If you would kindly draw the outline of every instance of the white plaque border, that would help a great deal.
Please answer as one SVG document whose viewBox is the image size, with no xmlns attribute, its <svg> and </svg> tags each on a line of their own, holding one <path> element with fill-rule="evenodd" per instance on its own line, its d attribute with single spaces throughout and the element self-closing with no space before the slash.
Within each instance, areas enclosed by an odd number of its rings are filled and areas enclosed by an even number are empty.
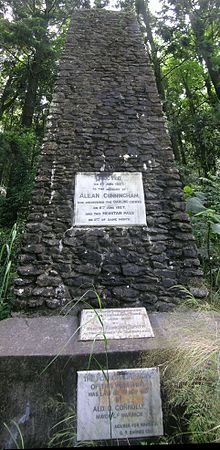
<svg viewBox="0 0 220 450">
<path fill-rule="evenodd" d="M 124 439 L 141 438 L 155 436 L 162 436 L 164 432 L 163 427 L 163 419 L 162 404 L 160 388 L 160 378 L 159 367 L 145 368 L 119 369 L 80 371 L 77 372 L 77 441 L 87 441 L 111 439 Z M 129 387 L 129 380 L 131 383 L 133 378 L 136 384 L 136 388 Z M 116 391 L 120 389 L 120 384 L 122 391 L 120 400 Z M 129 409 L 126 408 L 126 404 L 131 405 Z M 124 391 L 123 387 L 123 382 L 126 388 Z M 131 390 L 136 389 L 136 393 Z"/>
<path fill-rule="evenodd" d="M 134 307 L 132 308 L 117 308 L 95 309 L 82 309 L 81 314 L 79 337 L 79 341 L 91 341 L 109 339 L 107 340 L 124 339 L 136 339 L 155 338 L 154 333 L 145 307 Z M 110 316 L 109 321 L 115 319 L 111 317 L 112 313 L 119 316 L 119 321 L 123 322 L 120 324 L 116 324 L 114 331 L 108 331 L 108 315 Z M 131 315 L 127 319 L 131 321 L 130 326 L 134 328 L 130 330 L 123 326 L 126 322 L 126 314 Z M 122 330 L 117 331 L 116 326 L 121 325 Z M 134 317 L 132 317 L 132 313 L 137 315 L 136 322 Z M 98 317 L 99 314 L 100 320 Z"/>
<path fill-rule="evenodd" d="M 127 228 L 140 226 L 143 227 L 148 227 L 146 218 L 146 214 L 145 197 L 143 185 L 143 177 L 142 172 L 136 172 L 138 171 L 130 172 L 94 172 L 79 172 L 75 173 L 75 182 L 74 203 L 74 207 L 73 226 L 81 228 L 102 227 L 112 227 Z M 78 191 L 79 179 L 79 175 L 101 175 L 106 174 L 104 173 L 113 175 L 130 174 L 136 174 L 140 175 L 141 183 L 141 189 L 140 193 L 143 211 L 141 216 L 145 218 L 139 223 L 130 223 L 132 224 L 126 223 L 100 223 L 102 224 L 96 223 L 78 223 L 76 219 L 77 217 L 79 207 L 76 196 L 76 192 Z"/>
</svg>

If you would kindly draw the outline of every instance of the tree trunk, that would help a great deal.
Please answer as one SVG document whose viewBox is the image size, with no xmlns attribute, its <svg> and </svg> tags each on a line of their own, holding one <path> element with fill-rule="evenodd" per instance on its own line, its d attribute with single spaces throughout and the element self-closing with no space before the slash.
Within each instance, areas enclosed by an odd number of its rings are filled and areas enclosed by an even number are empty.
<svg viewBox="0 0 220 450">
<path fill-rule="evenodd" d="M 161 99 L 164 103 L 165 97 L 165 92 L 162 80 L 162 75 L 160 63 L 159 59 L 157 55 L 157 49 L 154 41 L 150 23 L 150 14 L 148 6 L 148 2 L 147 2 L 143 0 L 136 0 L 135 3 L 135 7 L 137 15 L 142 15 L 143 19 L 146 29 L 147 35 L 147 39 L 150 45 L 151 49 L 151 57 L 154 68 L 155 75 L 157 87 Z"/>
<path fill-rule="evenodd" d="M 189 104 L 190 113 L 192 116 L 194 122 L 194 126 L 195 132 L 193 137 L 192 137 L 196 150 L 198 161 L 201 166 L 202 169 L 205 177 L 207 177 L 207 175 L 209 168 L 208 159 L 207 148 L 203 141 L 203 138 L 201 134 L 201 128 L 197 123 L 196 111 L 194 103 L 192 94 L 186 79 L 182 78 L 183 82 L 186 92 L 186 97 L 188 98 Z"/>
<path fill-rule="evenodd" d="M 32 125 L 33 116 L 36 104 L 37 92 L 38 87 L 39 83 L 39 79 L 41 66 L 41 59 L 37 53 L 36 54 L 30 66 L 27 83 L 27 89 L 24 102 L 21 121 L 21 124 L 23 127 L 30 128 Z"/>
<path fill-rule="evenodd" d="M 203 49 L 203 56 L 206 63 L 207 68 L 211 79 L 217 96 L 220 101 L 220 75 L 218 70 L 213 66 L 212 61 L 210 57 L 209 51 L 208 51 L 205 49 Z"/>
<path fill-rule="evenodd" d="M 214 54 L 214 48 L 213 44 L 209 38 L 209 41 L 205 35 L 205 24 L 202 18 L 202 12 L 201 8 L 195 13 L 190 13 L 190 20 L 191 24 L 195 37 L 198 51 L 204 60 L 206 64 L 210 78 L 212 82 L 217 96 L 220 101 L 220 72 L 218 68 L 214 65 L 212 61 L 212 57 Z M 208 9 L 207 12 L 208 15 Z"/>
<path fill-rule="evenodd" d="M 0 120 L 1 120 L 4 113 L 7 110 L 12 106 L 19 94 L 19 90 L 22 86 L 22 79 L 19 84 L 18 88 L 15 92 L 15 89 L 13 85 L 13 74 L 14 73 L 10 74 L 9 75 L 0 99 Z"/>
<path fill-rule="evenodd" d="M 35 54 L 30 64 L 29 69 L 27 83 L 27 87 L 25 99 L 23 107 L 21 123 L 22 126 L 29 128 L 32 126 L 33 117 L 36 105 L 37 95 L 40 80 L 40 76 L 42 68 L 42 64 L 48 57 L 49 42 L 48 41 L 47 33 L 50 15 L 50 10 L 46 9 L 50 6 L 52 10 L 56 5 L 56 1 L 52 2 L 48 1 L 44 4 L 46 8 L 44 12 L 44 17 L 41 12 L 41 14 L 36 14 L 33 7 L 33 16 L 40 19 L 39 35 L 38 33 L 37 37 L 39 42 L 35 49 Z"/>
<path fill-rule="evenodd" d="M 179 162 L 181 161 L 180 151 L 178 143 L 178 138 L 177 140 L 176 132 L 170 132 L 170 136 L 172 145 L 173 153 L 174 151 L 175 160 Z"/>
<path fill-rule="evenodd" d="M 185 151 L 183 145 L 181 135 L 179 131 L 178 133 L 178 137 L 177 137 L 179 145 L 181 157 L 181 161 L 183 165 L 187 165 L 187 161 Z"/>
</svg>

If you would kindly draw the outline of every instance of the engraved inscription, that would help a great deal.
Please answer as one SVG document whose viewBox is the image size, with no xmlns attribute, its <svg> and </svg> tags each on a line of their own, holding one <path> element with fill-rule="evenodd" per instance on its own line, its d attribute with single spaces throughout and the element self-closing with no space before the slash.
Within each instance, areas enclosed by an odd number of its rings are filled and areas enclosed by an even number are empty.
<svg viewBox="0 0 220 450">
<path fill-rule="evenodd" d="M 139 338 L 154 337 L 153 331 L 145 307 L 139 308 L 113 308 L 98 310 L 83 310 L 81 314 L 80 333 L 80 340 L 100 340 L 105 338 L 110 339 L 118 339 Z"/>
<path fill-rule="evenodd" d="M 75 225 L 87 225 L 96 226 L 103 225 L 107 226 L 115 225 L 119 226 L 124 225 L 146 225 L 146 216 L 142 178 L 142 174 L 138 172 L 122 172 L 106 173 L 102 172 L 98 173 L 83 172 L 77 174 L 75 180 L 75 189 L 74 212 Z"/>
<path fill-rule="evenodd" d="M 77 440 L 92 440 L 118 438 L 122 439 L 136 437 L 163 435 L 163 428 L 160 389 L 159 368 L 145 368 L 143 369 L 128 369 L 103 371 L 78 371 L 77 419 Z"/>
</svg>

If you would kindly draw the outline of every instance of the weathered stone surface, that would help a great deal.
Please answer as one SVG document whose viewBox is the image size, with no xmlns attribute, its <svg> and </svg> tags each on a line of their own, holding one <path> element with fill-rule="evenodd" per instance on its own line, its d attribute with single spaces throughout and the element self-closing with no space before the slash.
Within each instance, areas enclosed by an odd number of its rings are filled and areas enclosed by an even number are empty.
<svg viewBox="0 0 220 450">
<path fill-rule="evenodd" d="M 121 287 L 118 287 L 113 289 L 113 295 L 120 300 L 128 301 L 130 299 L 131 301 L 135 299 L 137 291 L 132 288 L 129 286 L 125 286 Z"/>
<path fill-rule="evenodd" d="M 190 291 L 194 296 L 198 298 L 202 298 L 207 297 L 209 292 L 207 288 L 203 287 L 205 288 L 193 287 L 192 287 L 191 286 Z"/>
<path fill-rule="evenodd" d="M 125 276 L 128 275 L 134 276 L 137 277 L 146 273 L 147 272 L 147 268 L 141 265 L 140 266 L 133 264 L 125 264 L 127 265 L 122 265 L 122 272 Z"/>
<path fill-rule="evenodd" d="M 180 293 L 174 295 L 170 287 L 174 284 L 202 288 L 202 273 L 198 267 L 197 252 L 186 212 L 179 174 L 176 169 L 153 73 L 137 22 L 132 13 L 101 10 L 81 10 L 74 13 L 60 64 L 60 70 L 55 87 L 47 129 L 42 150 L 42 156 L 24 236 L 18 273 L 20 279 L 28 280 L 28 292 L 20 289 L 15 303 L 16 308 L 43 305 L 56 308 L 59 304 L 77 299 L 94 286 L 98 292 L 105 292 L 107 307 L 131 305 L 147 306 L 148 310 L 161 310 L 168 307 L 173 308 L 181 297 Z M 74 217 L 75 177 L 80 173 L 112 174 L 118 172 L 125 174 L 142 174 L 146 212 L 146 225 L 130 226 L 75 226 Z M 38 295 L 40 288 L 54 288 L 54 296 L 42 296 Z M 52 275 L 50 271 L 55 269 L 58 275 Z M 197 293 L 205 293 L 203 288 Z"/>
<path fill-rule="evenodd" d="M 30 265 L 32 264 L 25 266 L 20 266 L 18 272 L 20 275 L 27 276 L 37 275 L 42 273 L 44 271 L 40 268 L 36 267 L 36 265 Z"/>
<path fill-rule="evenodd" d="M 59 284 L 60 280 L 60 278 L 56 276 L 57 275 L 59 275 L 56 273 L 55 275 L 55 276 L 51 276 L 51 273 L 46 272 L 44 273 L 38 277 L 36 281 L 37 285 L 42 286 L 57 286 Z"/>
<path fill-rule="evenodd" d="M 44 251 L 44 247 L 42 245 L 38 244 L 32 244 L 27 245 L 24 249 L 25 252 L 29 253 L 33 253 L 38 254 L 43 252 Z"/>
<path fill-rule="evenodd" d="M 76 266 L 76 271 L 80 273 L 88 274 L 92 275 L 96 275 L 100 272 L 100 268 L 96 267 L 96 266 L 91 264 L 87 264 L 83 265 L 82 264 L 77 267 Z"/>
</svg>

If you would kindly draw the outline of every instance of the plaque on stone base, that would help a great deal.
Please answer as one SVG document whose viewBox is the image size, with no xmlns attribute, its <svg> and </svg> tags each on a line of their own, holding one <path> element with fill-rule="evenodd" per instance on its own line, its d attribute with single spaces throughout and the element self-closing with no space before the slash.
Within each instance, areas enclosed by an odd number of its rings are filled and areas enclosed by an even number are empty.
<svg viewBox="0 0 220 450">
<path fill-rule="evenodd" d="M 116 172 L 112 173 L 106 172 L 83 172 L 76 174 L 75 181 L 74 216 L 74 226 L 119 226 L 146 225 L 146 217 L 142 173 L 138 172 Z"/>
<path fill-rule="evenodd" d="M 161 404 L 160 387 L 159 370 L 156 366 L 155 368 L 128 369 L 101 371 L 79 371 L 78 376 L 77 399 L 77 441 L 83 441 L 110 439 L 128 439 L 163 435 L 162 407 Z"/>
<path fill-rule="evenodd" d="M 141 307 L 139 308 L 124 308 L 94 309 L 86 309 L 81 312 L 80 333 L 79 339 L 84 341 L 91 340 L 114 339 L 125 339 L 144 338 L 155 337 L 145 308 Z"/>
</svg>

